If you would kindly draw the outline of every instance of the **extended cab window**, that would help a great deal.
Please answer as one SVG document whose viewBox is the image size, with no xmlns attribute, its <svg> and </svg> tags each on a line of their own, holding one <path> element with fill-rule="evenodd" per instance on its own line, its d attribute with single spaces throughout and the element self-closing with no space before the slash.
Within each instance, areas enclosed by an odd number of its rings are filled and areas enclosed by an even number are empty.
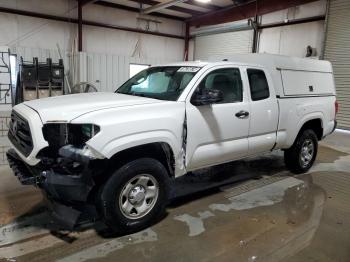
<svg viewBox="0 0 350 262">
<path fill-rule="evenodd" d="M 256 101 L 265 99 L 269 97 L 269 89 L 267 80 L 264 71 L 256 69 L 247 69 L 247 71 L 250 87 L 251 97 L 253 101 Z"/>
<path fill-rule="evenodd" d="M 202 80 L 197 89 L 196 92 L 200 92 L 204 89 L 213 89 L 220 90 L 223 94 L 223 100 L 218 103 L 227 103 L 238 102 L 242 101 L 242 83 L 239 69 L 235 68 L 225 68 L 223 69 L 219 69 L 211 72 Z"/>
</svg>

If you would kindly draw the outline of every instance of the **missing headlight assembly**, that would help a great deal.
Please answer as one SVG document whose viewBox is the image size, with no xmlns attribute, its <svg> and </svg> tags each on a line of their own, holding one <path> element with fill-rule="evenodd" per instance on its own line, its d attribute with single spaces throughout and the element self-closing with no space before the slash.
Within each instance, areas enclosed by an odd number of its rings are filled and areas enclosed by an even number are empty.
<svg viewBox="0 0 350 262">
<path fill-rule="evenodd" d="M 66 145 L 72 145 L 77 148 L 83 148 L 86 142 L 90 140 L 93 137 L 100 131 L 100 127 L 96 125 L 92 124 L 81 124 L 59 123 L 52 123 L 48 124 L 45 124 L 43 128 L 43 134 L 45 139 L 49 144 L 50 151 L 57 154 L 60 148 Z"/>
<path fill-rule="evenodd" d="M 100 130 L 99 126 L 91 124 L 81 124 L 59 123 L 51 123 L 43 125 L 43 135 L 49 146 L 42 149 L 36 157 L 40 159 L 44 169 L 52 169 L 60 173 L 70 174 L 73 175 L 82 173 L 84 169 L 88 167 L 91 160 L 102 159 L 103 157 L 98 155 L 86 145 L 86 142 L 96 135 Z"/>
</svg>

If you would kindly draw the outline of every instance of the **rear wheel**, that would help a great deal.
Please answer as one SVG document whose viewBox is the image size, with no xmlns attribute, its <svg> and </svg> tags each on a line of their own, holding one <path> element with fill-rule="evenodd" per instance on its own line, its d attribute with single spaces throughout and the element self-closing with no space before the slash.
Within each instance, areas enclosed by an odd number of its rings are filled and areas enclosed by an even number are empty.
<svg viewBox="0 0 350 262">
<path fill-rule="evenodd" d="M 151 225 L 159 219 L 164 212 L 169 196 L 169 179 L 167 171 L 159 161 L 149 158 L 143 158 L 129 162 L 114 172 L 101 190 L 99 203 L 103 218 L 106 224 L 116 232 L 125 233 L 131 233 L 147 227 Z"/>
<path fill-rule="evenodd" d="M 318 145 L 318 140 L 316 135 L 314 131 L 310 129 L 306 129 L 301 132 L 296 139 L 292 147 L 284 151 L 284 158 L 286 166 L 294 173 L 303 173 L 309 170 L 313 164 L 315 160 L 317 155 Z"/>
</svg>

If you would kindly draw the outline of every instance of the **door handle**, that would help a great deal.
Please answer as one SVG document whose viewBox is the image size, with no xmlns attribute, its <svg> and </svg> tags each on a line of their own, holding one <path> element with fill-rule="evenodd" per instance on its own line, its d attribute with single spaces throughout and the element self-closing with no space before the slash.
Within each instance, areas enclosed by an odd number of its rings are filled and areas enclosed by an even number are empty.
<svg viewBox="0 0 350 262">
<path fill-rule="evenodd" d="M 238 112 L 234 115 L 238 118 L 243 119 L 248 117 L 249 116 L 249 112 L 242 110 Z"/>
</svg>

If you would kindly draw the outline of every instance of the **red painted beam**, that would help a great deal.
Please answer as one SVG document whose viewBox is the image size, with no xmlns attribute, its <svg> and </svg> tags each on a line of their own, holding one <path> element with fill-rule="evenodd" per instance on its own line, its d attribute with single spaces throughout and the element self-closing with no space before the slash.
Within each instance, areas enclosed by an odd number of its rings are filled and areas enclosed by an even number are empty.
<svg viewBox="0 0 350 262">
<path fill-rule="evenodd" d="M 287 26 L 291 25 L 307 23 L 311 22 L 320 21 L 324 21 L 326 17 L 324 16 L 326 15 L 319 15 L 321 16 L 316 16 L 304 18 L 298 19 L 290 20 L 286 22 L 282 22 L 266 24 L 259 26 L 258 25 L 258 29 L 274 28 L 275 27 Z"/>
<path fill-rule="evenodd" d="M 317 1 L 315 0 L 282 0 L 284 1 L 276 0 L 259 0 L 257 5 L 256 1 L 247 3 L 240 6 L 234 6 L 226 8 L 222 10 L 216 11 L 211 12 L 200 16 L 194 17 L 188 20 L 191 26 L 204 26 L 230 22 L 236 21 L 253 17 L 256 15 L 261 15 L 280 10 L 296 6 L 307 3 Z"/>
<path fill-rule="evenodd" d="M 83 20 L 83 24 L 86 25 L 100 27 L 106 28 L 119 30 L 132 32 L 146 34 L 158 36 L 173 38 L 178 39 L 182 39 L 183 41 L 184 37 L 182 36 L 164 33 L 149 31 L 144 30 L 140 29 L 118 26 L 96 22 Z"/>
</svg>

